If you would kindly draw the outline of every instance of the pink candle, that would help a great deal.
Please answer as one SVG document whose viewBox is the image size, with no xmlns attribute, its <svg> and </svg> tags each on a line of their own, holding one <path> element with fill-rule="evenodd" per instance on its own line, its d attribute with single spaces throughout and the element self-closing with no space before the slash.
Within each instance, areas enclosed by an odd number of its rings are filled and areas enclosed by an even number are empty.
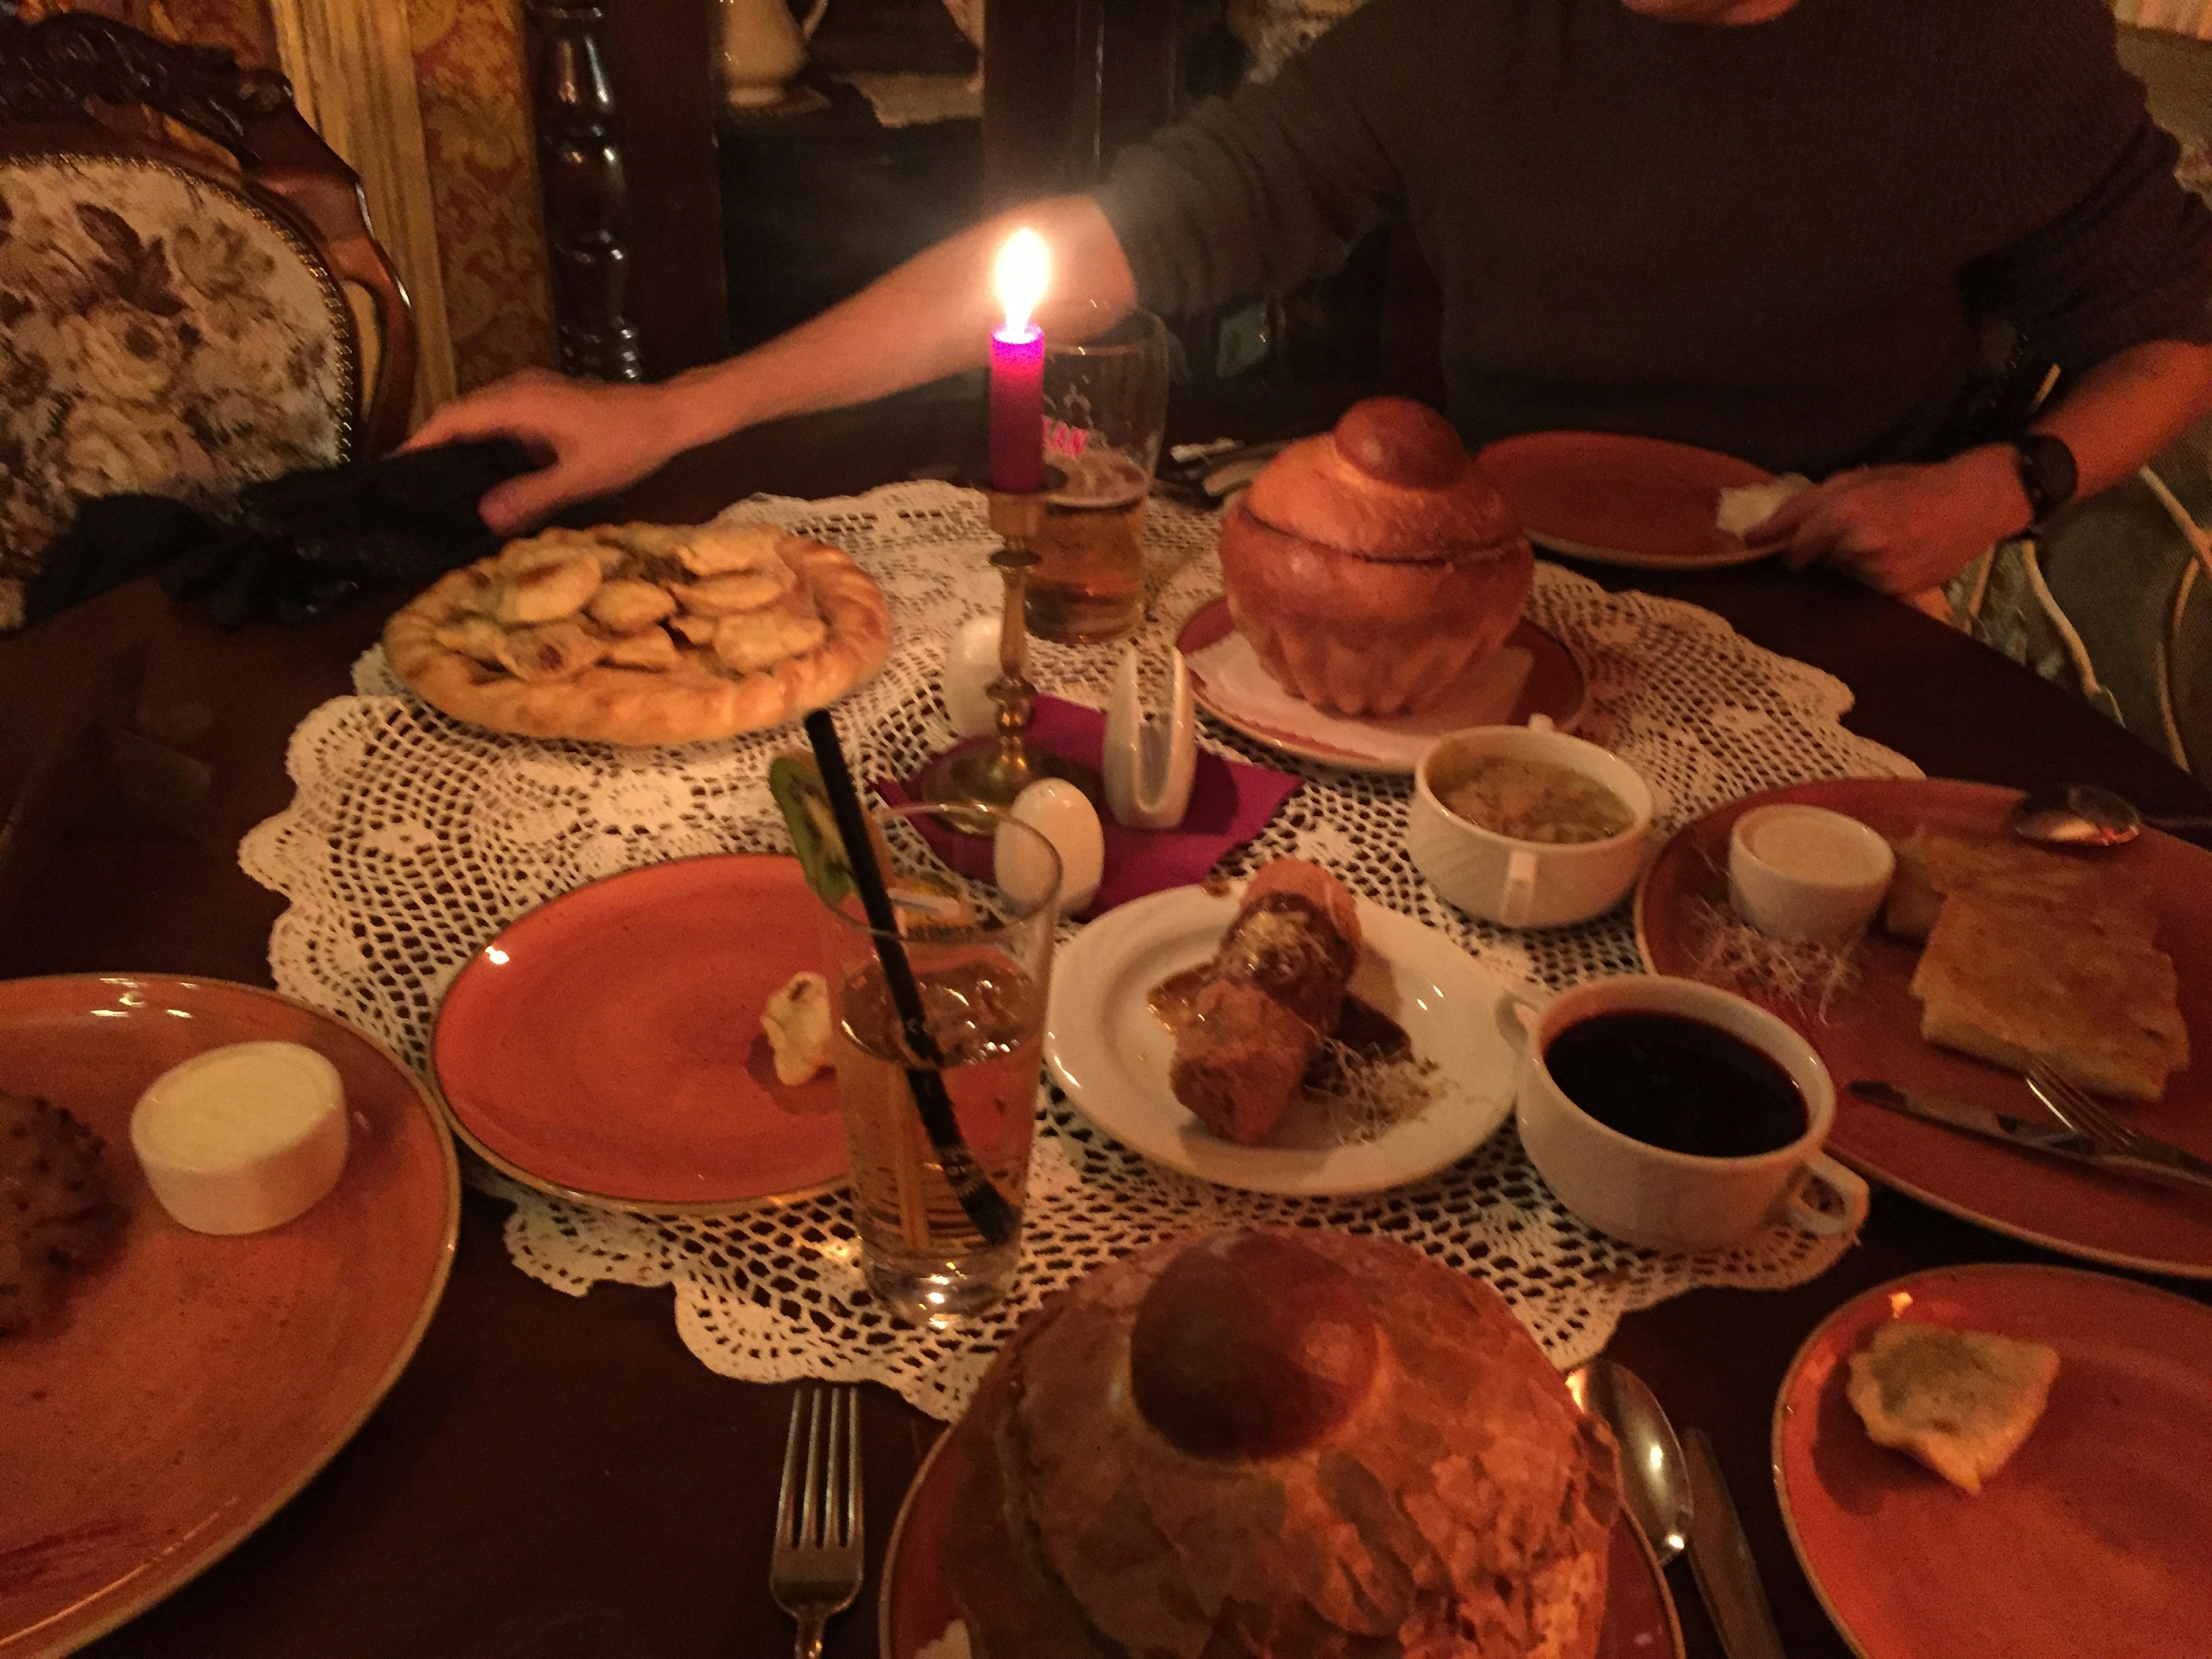
<svg viewBox="0 0 2212 1659">
<path fill-rule="evenodd" d="M 992 333 L 990 353 L 989 475 L 993 489 L 1006 493 L 1031 493 L 1040 489 L 1042 480 L 1042 371 L 1044 351 L 1042 331 L 1032 324 L 1014 333 L 1003 328 Z"/>
<path fill-rule="evenodd" d="M 1048 277 L 1048 255 L 1042 239 L 1024 228 L 1011 237 L 996 261 L 994 286 L 1005 313 L 1005 325 L 992 334 L 990 345 L 989 465 L 991 487 L 1006 493 L 1034 493 L 1042 487 L 1043 434 L 1042 375 L 1044 345 L 1042 330 L 1030 319 Z"/>
</svg>

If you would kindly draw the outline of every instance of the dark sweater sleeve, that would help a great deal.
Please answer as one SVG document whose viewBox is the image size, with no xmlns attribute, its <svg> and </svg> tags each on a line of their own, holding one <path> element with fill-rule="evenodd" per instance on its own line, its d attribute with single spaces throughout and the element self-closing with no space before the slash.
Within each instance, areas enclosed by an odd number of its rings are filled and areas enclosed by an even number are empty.
<svg viewBox="0 0 2212 1659">
<path fill-rule="evenodd" d="M 1359 234 L 1402 210 L 1400 173 L 1372 119 L 1363 90 L 1370 66 L 1389 64 L 1395 4 L 1375 0 L 1284 68 L 1273 83 L 1248 85 L 1226 100 L 1209 100 L 1181 122 L 1120 153 L 1108 178 L 1091 192 L 1109 222 L 1134 273 L 1139 301 L 1155 310 L 1180 313 L 1265 292 L 1278 292 L 1337 267 Z"/>
<path fill-rule="evenodd" d="M 2144 112 L 2111 167 L 2081 198 L 2054 218 L 1966 270 L 1967 293 L 1978 307 L 2014 323 L 2039 357 L 2057 364 L 2069 379 L 2126 348 L 2162 337 L 2212 345 L 2212 211 L 2174 177 L 2179 146 Z"/>
</svg>

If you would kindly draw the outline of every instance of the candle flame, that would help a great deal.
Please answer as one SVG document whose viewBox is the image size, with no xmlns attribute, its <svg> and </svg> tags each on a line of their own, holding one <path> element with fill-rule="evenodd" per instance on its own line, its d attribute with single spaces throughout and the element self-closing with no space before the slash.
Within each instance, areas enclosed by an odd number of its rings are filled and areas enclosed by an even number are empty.
<svg viewBox="0 0 2212 1659">
<path fill-rule="evenodd" d="M 994 272 L 994 290 L 1006 316 L 1003 332 L 1010 337 L 1025 334 L 1030 328 L 1031 315 L 1042 297 L 1049 279 L 1050 257 L 1045 242 L 1032 230 L 1025 227 L 1015 232 L 999 253 Z"/>
</svg>

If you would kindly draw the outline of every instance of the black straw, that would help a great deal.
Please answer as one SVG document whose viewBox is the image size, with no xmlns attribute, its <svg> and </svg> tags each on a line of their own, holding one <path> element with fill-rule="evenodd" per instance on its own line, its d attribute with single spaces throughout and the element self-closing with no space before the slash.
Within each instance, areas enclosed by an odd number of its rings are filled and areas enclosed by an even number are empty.
<svg viewBox="0 0 2212 1659">
<path fill-rule="evenodd" d="M 894 910 L 862 808 L 832 720 L 825 709 L 806 714 L 804 723 L 874 940 L 876 950 L 910 1053 L 924 1064 L 907 1068 L 906 1074 L 919 1115 L 952 1193 L 987 1245 L 1006 1244 L 1015 1237 L 1019 1218 L 982 1169 L 961 1134 L 940 1069 L 943 1059 L 927 1024 L 926 1010 L 900 935 Z"/>
</svg>

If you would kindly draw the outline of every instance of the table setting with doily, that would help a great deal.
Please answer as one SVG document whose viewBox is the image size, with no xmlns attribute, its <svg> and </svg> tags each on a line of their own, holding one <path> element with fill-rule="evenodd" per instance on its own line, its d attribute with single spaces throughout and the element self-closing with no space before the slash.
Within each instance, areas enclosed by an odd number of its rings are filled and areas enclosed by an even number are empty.
<svg viewBox="0 0 2212 1659">
<path fill-rule="evenodd" d="M 81 1426 L 50 1401 L 116 1309 L 165 1305 L 176 1343 L 242 1346 L 265 1324 L 269 1372 L 315 1409 L 268 1413 L 268 1378 L 228 1371 L 180 1425 L 110 1383 L 91 1407 L 142 1476 L 183 1443 L 226 1517 L 199 1547 L 142 1578 L 127 1538 L 70 1561 L 72 1641 L 131 1615 L 241 1540 L 333 1456 L 405 1365 L 440 1303 L 464 1183 L 501 1203 L 512 1267 L 555 1291 L 666 1287 L 683 1350 L 739 1383 L 798 1383 L 782 1506 L 858 1495 L 854 1384 L 877 1382 L 948 1430 L 904 1494 L 872 1610 L 885 1656 L 1201 1650 L 1226 1627 L 1289 1653 L 1456 1632 L 1476 1652 L 1685 1653 L 1667 1561 L 1683 1548 L 1729 1651 L 1757 1654 L 1772 1624 L 1702 1425 L 1678 1440 L 1648 1389 L 1607 1353 L 1624 1318 L 1697 1290 L 1789 1291 L 1827 1273 L 1856 1243 L 1876 1182 L 2011 1237 L 2111 1267 L 2212 1277 L 2191 1036 L 2207 1031 L 2202 852 L 2153 830 L 2095 853 L 2029 847 L 2010 792 L 1939 778 L 1843 724 L 1851 691 L 1700 609 L 1534 557 L 1559 481 L 1519 516 L 1437 416 L 1383 399 L 1283 453 L 1222 509 L 1157 495 L 1125 520 L 1134 580 L 1103 639 L 1037 623 L 1042 491 L 909 482 L 820 501 L 755 495 L 706 523 L 550 530 L 449 574 L 398 613 L 288 743 L 289 802 L 244 836 L 238 865 L 285 903 L 267 942 L 275 993 L 150 973 L 27 981 L 0 1000 L 24 1086 L 69 1101 L 127 1053 L 137 1097 L 96 1103 L 137 1235 L 22 1378 L 48 1425 L 40 1527 L 79 1528 Z M 1998 1264 L 1929 1271 L 1835 1308 L 1790 1365 L 1772 1407 L 1774 1492 L 1806 1578 L 1846 1640 L 1903 1659 L 2005 1569 L 1945 1501 L 1979 1487 L 2049 1580 L 2007 1628 L 2030 1652 L 2087 1573 L 2129 1578 L 2153 1644 L 2202 1602 L 2170 1566 L 2203 1532 L 2202 1503 L 2160 1486 L 2160 1544 L 2065 1551 L 2077 1507 L 2117 1514 L 2151 1471 L 2123 1459 L 2084 1391 L 2109 1387 L 2198 1439 L 2212 1423 L 2172 1382 L 2209 1352 L 2197 1304 L 2077 1268 Z M 1339 465 L 1448 526 L 1417 551 L 1344 552 Z M 806 1639 L 834 1610 L 810 1570 L 860 1586 L 856 1540 L 805 1539 L 786 1515 L 772 1576 Z M 1881 1569 L 1874 1512 L 1963 1564 L 1959 1588 Z M 1979 1380 L 1972 1428 L 1914 1417 L 1911 1389 L 1966 1366 Z M 1702 519 L 1675 555 L 1655 543 L 1619 562 L 1713 564 Z M 368 1297 L 331 1279 L 365 1250 L 388 1264 Z M 1702 464 L 1678 495 L 1770 487 Z M 265 1413 L 260 1458 L 222 1449 Z"/>
</svg>

